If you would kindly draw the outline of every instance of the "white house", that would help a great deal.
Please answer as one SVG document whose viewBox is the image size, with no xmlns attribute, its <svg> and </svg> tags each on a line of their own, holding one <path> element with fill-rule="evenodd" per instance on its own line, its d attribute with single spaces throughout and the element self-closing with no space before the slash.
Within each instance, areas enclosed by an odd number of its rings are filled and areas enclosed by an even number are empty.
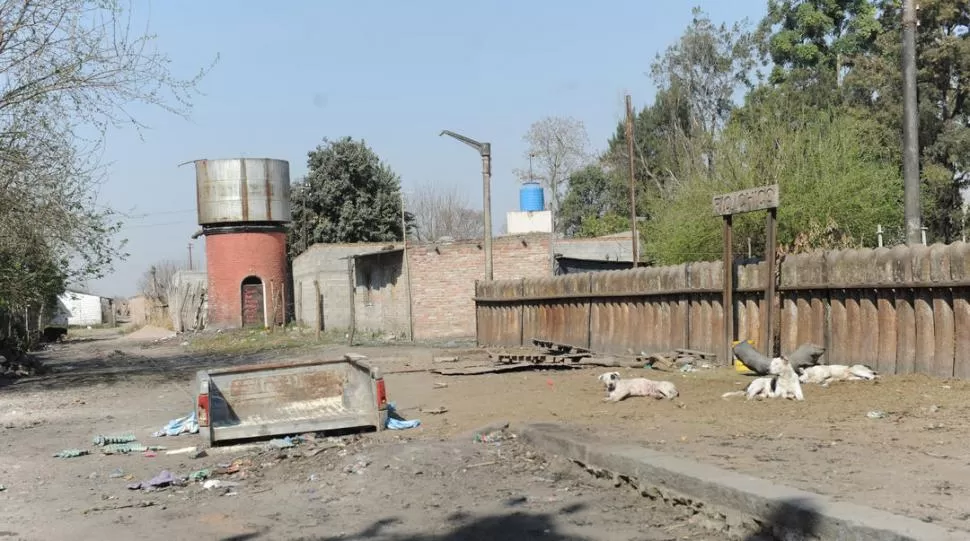
<svg viewBox="0 0 970 541">
<path fill-rule="evenodd" d="M 52 323 L 59 325 L 81 326 L 98 325 L 104 323 L 102 307 L 102 297 L 86 293 L 69 290 L 58 296 L 58 307 Z"/>
</svg>

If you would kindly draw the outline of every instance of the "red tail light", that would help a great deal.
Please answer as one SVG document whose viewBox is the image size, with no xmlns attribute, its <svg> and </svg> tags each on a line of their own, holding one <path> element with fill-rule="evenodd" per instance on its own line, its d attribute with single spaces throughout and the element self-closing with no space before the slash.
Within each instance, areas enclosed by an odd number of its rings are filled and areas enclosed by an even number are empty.
<svg viewBox="0 0 970 541">
<path fill-rule="evenodd" d="M 197 421 L 200 427 L 209 427 L 209 405 L 208 382 L 203 382 L 201 386 L 200 393 L 197 398 Z"/>
<path fill-rule="evenodd" d="M 376 386 L 377 404 L 379 409 L 383 409 L 386 408 L 387 401 L 385 384 L 383 379 L 377 379 L 376 382 Z"/>
</svg>

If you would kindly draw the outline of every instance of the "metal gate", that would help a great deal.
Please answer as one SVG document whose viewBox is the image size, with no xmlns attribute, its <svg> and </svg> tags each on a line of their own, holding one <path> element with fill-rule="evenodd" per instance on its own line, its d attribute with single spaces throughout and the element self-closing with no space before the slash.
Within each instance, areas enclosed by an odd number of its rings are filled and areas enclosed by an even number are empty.
<svg viewBox="0 0 970 541">
<path fill-rule="evenodd" d="M 242 323 L 243 327 L 261 327 L 265 325 L 264 304 L 264 295 L 262 282 L 259 278 L 249 277 L 243 281 L 242 288 Z"/>
</svg>

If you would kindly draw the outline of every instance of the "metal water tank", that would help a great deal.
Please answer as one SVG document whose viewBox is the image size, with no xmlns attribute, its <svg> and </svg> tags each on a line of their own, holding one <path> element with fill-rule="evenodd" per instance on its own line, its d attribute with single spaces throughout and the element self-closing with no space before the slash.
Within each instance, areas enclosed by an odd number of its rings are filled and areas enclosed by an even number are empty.
<svg viewBox="0 0 970 541">
<path fill-rule="evenodd" d="M 275 159 L 259 159 L 240 158 L 236 159 L 203 159 L 195 161 L 197 186 L 197 201 L 198 223 L 203 226 L 210 225 L 257 222 L 285 223 L 291 221 L 290 202 L 290 178 L 288 161 Z"/>
<path fill-rule="evenodd" d="M 542 187 L 539 183 L 532 182 L 522 183 L 520 191 L 520 211 L 527 212 L 541 211 L 545 209 L 544 202 L 544 191 Z"/>
</svg>

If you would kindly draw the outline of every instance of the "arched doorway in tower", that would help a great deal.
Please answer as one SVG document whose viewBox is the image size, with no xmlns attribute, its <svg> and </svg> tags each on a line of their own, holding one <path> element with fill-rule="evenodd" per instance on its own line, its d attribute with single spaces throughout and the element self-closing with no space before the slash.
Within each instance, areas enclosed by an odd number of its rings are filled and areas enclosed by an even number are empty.
<svg viewBox="0 0 970 541">
<path fill-rule="evenodd" d="M 242 327 L 263 327 L 265 324 L 265 315 L 264 288 L 262 280 L 258 277 L 254 276 L 250 276 L 243 279 L 241 287 Z"/>
</svg>

